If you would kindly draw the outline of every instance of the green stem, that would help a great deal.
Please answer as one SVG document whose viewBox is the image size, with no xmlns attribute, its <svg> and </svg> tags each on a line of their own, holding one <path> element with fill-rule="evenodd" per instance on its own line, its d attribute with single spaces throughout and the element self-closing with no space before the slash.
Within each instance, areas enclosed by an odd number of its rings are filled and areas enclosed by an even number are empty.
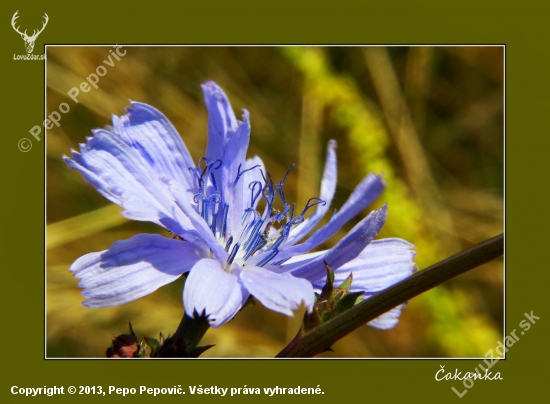
<svg viewBox="0 0 550 404">
<path fill-rule="evenodd" d="M 206 332 L 209 328 L 208 320 L 203 317 L 198 315 L 194 318 L 189 317 L 185 312 L 184 315 L 174 335 L 181 337 L 185 345 L 186 351 L 189 352 L 195 348 L 198 344 Z"/>
<path fill-rule="evenodd" d="M 489 261 L 503 254 L 504 247 L 503 233 L 442 261 L 424 270 L 418 272 L 406 279 L 374 295 L 370 298 L 356 305 L 346 312 L 305 333 L 301 329 L 296 336 L 277 356 L 281 358 L 288 357 L 311 357 L 325 351 L 334 343 L 349 333 L 393 308 L 426 291 L 454 277 Z"/>
</svg>

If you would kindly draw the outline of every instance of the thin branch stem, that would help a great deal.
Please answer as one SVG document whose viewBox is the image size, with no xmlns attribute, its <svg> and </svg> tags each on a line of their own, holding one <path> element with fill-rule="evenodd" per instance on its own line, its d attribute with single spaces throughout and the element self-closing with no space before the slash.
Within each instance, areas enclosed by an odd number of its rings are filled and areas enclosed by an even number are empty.
<svg viewBox="0 0 550 404">
<path fill-rule="evenodd" d="M 277 356 L 281 358 L 296 357 L 312 357 L 328 349 L 334 343 L 349 333 L 393 308 L 426 291 L 452 278 L 502 255 L 504 250 L 504 238 L 502 234 L 478 244 L 471 248 L 446 259 L 424 270 L 418 272 L 406 279 L 374 295 L 370 298 L 356 305 L 348 311 L 305 333 L 301 329 L 296 336 Z"/>
</svg>

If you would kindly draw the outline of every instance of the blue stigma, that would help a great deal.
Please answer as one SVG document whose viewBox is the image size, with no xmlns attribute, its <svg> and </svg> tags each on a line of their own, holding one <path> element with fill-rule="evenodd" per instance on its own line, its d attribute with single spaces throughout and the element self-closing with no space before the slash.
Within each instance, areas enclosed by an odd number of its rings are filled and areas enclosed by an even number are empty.
<svg viewBox="0 0 550 404">
<path fill-rule="evenodd" d="M 193 199 L 197 206 L 197 211 L 206 222 L 214 234 L 216 233 L 216 225 L 221 197 L 214 175 L 214 171 L 220 168 L 222 163 L 220 159 L 209 163 L 204 158 L 200 158 L 198 162 L 198 168 L 190 168 L 197 182 L 199 192 L 195 194 Z M 225 208 L 224 206 L 224 215 L 226 215 Z M 199 168 L 204 164 L 204 168 Z"/>
<path fill-rule="evenodd" d="M 228 264 L 232 263 L 239 249 L 243 248 L 242 260 L 246 261 L 255 254 L 262 254 L 266 255 L 255 265 L 263 266 L 273 261 L 279 252 L 279 248 L 287 239 L 292 228 L 305 220 L 304 216 L 309 209 L 317 205 L 327 203 L 319 198 L 310 198 L 299 216 L 295 216 L 295 204 L 289 205 L 286 200 L 283 190 L 284 183 L 294 165 L 292 165 L 281 180 L 275 185 L 270 174 L 260 171 L 264 182 L 252 181 L 247 185 L 251 193 L 251 197 L 248 208 L 246 208 L 242 218 L 243 229 L 238 242 L 233 247 L 228 260 Z M 266 203 L 263 214 L 258 213 L 255 208 L 256 203 L 261 194 Z M 234 184 L 240 179 L 245 172 L 260 167 L 256 166 L 244 171 L 239 168 Z M 284 208 L 280 212 L 273 208 L 278 196 Z M 224 209 L 224 218 L 222 224 L 222 235 L 225 236 L 226 209 L 230 208 L 226 205 Z M 233 239 L 232 237 L 225 247 L 228 252 Z M 277 224 L 286 221 L 281 225 Z"/>
</svg>

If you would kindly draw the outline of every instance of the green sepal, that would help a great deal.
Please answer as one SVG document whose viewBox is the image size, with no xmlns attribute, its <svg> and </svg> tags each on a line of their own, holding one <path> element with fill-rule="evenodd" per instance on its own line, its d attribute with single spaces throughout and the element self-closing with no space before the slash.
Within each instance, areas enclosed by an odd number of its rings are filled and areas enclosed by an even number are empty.
<svg viewBox="0 0 550 404">
<path fill-rule="evenodd" d="M 255 305 L 255 301 L 252 295 L 250 295 L 240 310 L 240 311 L 242 310 L 249 305 Z"/>
<path fill-rule="evenodd" d="M 137 357 L 142 358 L 146 357 L 147 354 L 145 346 L 143 346 L 143 342 L 140 342 L 139 345 L 139 349 L 137 353 Z M 129 326 L 130 335 L 136 339 L 137 340 L 139 340 L 136 334 L 133 329 L 133 327 L 130 321 L 129 322 L 128 324 Z"/>
<path fill-rule="evenodd" d="M 314 328 L 319 325 L 323 323 L 323 319 L 320 314 L 319 311 L 319 307 L 315 304 L 311 313 L 305 312 L 304 317 L 302 328 L 303 331 L 307 331 Z"/>
<path fill-rule="evenodd" d="M 149 357 L 157 357 L 162 343 L 158 340 L 154 338 L 143 337 L 144 340 L 147 345 L 150 349 L 150 352 Z M 160 334 L 161 336 L 162 338 L 162 334 Z"/>
<path fill-rule="evenodd" d="M 188 352 L 189 357 L 196 358 L 197 358 L 203 353 L 207 350 L 211 348 L 216 345 L 211 344 L 213 345 L 198 346 L 194 348 Z"/>
<path fill-rule="evenodd" d="M 353 277 L 351 273 L 338 287 L 334 288 L 334 283 L 335 277 L 334 272 L 325 261 L 327 272 L 327 280 L 323 287 L 320 295 L 315 294 L 315 302 L 311 313 L 305 313 L 302 329 L 304 333 L 328 321 L 334 317 L 343 313 L 351 308 L 359 301 L 363 292 L 358 292 L 350 293 L 351 286 L 353 281 Z"/>
<path fill-rule="evenodd" d="M 350 274 L 346 279 L 339 287 L 339 289 L 343 290 L 348 293 L 349 293 L 350 288 L 353 280 L 353 275 L 351 272 Z"/>
<path fill-rule="evenodd" d="M 330 312 L 330 318 L 336 315 L 344 312 L 348 310 L 354 306 L 357 302 L 361 300 L 359 297 L 364 293 L 362 292 L 354 292 L 356 293 L 344 294 L 341 298 L 337 303 L 336 307 Z"/>
<path fill-rule="evenodd" d="M 155 357 L 184 358 L 197 358 L 203 353 L 207 350 L 214 346 L 214 345 L 199 346 L 187 351 L 184 340 L 178 335 L 174 335 L 163 340 L 163 344 L 158 347 Z"/>
<path fill-rule="evenodd" d="M 321 292 L 321 295 L 319 296 L 320 300 L 328 300 L 331 295 L 333 291 L 333 286 L 335 277 L 333 272 L 326 261 L 324 261 L 327 271 L 327 280 Z"/>
<path fill-rule="evenodd" d="M 137 339 L 137 337 L 133 329 L 131 322 L 128 323 L 129 327 L 130 335 L 135 338 Z"/>
</svg>

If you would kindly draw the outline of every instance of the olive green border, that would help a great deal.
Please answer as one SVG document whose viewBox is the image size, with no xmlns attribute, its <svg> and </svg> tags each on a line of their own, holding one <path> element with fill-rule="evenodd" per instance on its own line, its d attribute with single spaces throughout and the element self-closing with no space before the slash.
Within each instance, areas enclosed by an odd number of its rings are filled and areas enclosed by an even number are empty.
<svg viewBox="0 0 550 404">
<path fill-rule="evenodd" d="M 384 2 L 376 1 L 303 2 L 293 1 L 265 2 L 180 2 L 171 4 L 104 1 L 32 4 L 8 0 L 3 3 L 0 29 L 4 45 L 0 53 L 3 95 L 2 175 L 3 251 L 2 336 L 3 374 L 0 393 L 11 401 L 24 399 L 10 394 L 11 386 L 29 387 L 83 385 L 130 387 L 164 387 L 192 385 L 234 387 L 322 387 L 323 396 L 238 397 L 253 402 L 268 400 L 409 400 L 458 399 L 451 387 L 461 392 L 465 389 L 460 381 L 435 382 L 434 375 L 443 364 L 447 370 L 472 371 L 480 360 L 302 360 L 284 361 L 262 360 L 157 361 L 44 360 L 44 138 L 38 141 L 28 135 L 29 128 L 43 120 L 44 63 L 37 61 L 13 61 L 13 54 L 23 54 L 22 42 L 8 24 L 13 13 L 48 13 L 51 22 L 37 41 L 35 53 L 40 53 L 45 44 L 241 44 L 369 44 L 373 43 L 470 44 L 505 44 L 507 65 L 506 96 L 506 212 L 507 248 L 506 265 L 507 333 L 518 327 L 524 312 L 532 311 L 541 318 L 510 350 L 506 360 L 494 365 L 504 381 L 476 381 L 463 400 L 518 399 L 543 394 L 544 361 L 547 351 L 544 341 L 548 330 L 548 306 L 544 298 L 548 278 L 545 252 L 547 212 L 546 170 L 548 139 L 545 119 L 548 113 L 548 60 L 545 10 L 533 2 L 512 6 L 494 1 L 415 1 Z M 79 402 L 83 400 L 111 401 L 120 397 L 58 396 L 59 402 Z M 21 137 L 30 137 L 33 149 L 23 154 L 17 147 Z M 174 398 L 189 401 L 217 400 L 216 396 L 192 396 L 188 395 Z M 152 399 L 138 394 L 130 400 Z"/>
</svg>

